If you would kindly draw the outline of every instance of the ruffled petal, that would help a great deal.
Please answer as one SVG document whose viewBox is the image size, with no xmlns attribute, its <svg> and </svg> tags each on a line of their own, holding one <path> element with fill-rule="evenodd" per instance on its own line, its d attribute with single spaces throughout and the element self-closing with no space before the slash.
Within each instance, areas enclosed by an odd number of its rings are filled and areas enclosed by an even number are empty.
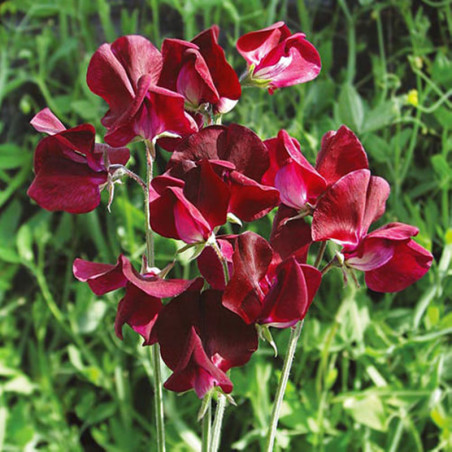
<svg viewBox="0 0 452 452">
<path fill-rule="evenodd" d="M 337 131 L 331 131 L 326 133 L 322 139 L 321 149 L 317 156 L 316 165 L 317 171 L 325 178 L 327 185 L 331 185 L 345 175 L 353 171 L 360 169 L 368 169 L 368 162 L 366 153 L 361 143 L 353 132 L 345 126 L 341 126 Z"/>
</svg>

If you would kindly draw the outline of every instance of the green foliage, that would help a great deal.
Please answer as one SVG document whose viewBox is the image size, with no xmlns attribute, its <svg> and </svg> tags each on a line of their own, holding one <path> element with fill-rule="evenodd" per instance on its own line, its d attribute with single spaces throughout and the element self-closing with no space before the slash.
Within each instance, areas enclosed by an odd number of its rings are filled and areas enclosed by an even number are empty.
<svg viewBox="0 0 452 452">
<path fill-rule="evenodd" d="M 264 138 L 273 137 L 282 127 L 299 140 L 308 159 L 314 161 L 323 133 L 345 123 L 360 136 L 369 155 L 371 169 L 391 182 L 392 192 L 384 220 L 409 222 L 420 227 L 419 242 L 434 252 L 437 263 L 421 282 L 399 294 L 379 295 L 351 287 L 344 290 L 340 273 L 330 272 L 306 320 L 281 416 L 277 448 L 295 451 L 452 451 L 452 353 L 449 348 L 452 331 L 452 234 L 451 211 L 452 100 L 451 1 L 365 1 L 353 2 L 172 0 L 140 2 L 96 0 L 20 1 L 8 0 L 0 4 L 0 238 L 0 451 L 36 450 L 63 451 L 93 450 L 124 451 L 153 450 L 155 433 L 152 418 L 152 376 L 148 351 L 127 327 L 121 343 L 112 332 L 118 294 L 95 297 L 86 286 L 73 281 L 71 263 L 76 256 L 112 263 L 121 250 L 138 263 L 144 248 L 142 200 L 140 190 L 129 182 L 118 188 L 111 215 L 102 210 L 78 216 L 40 211 L 25 194 L 32 177 L 32 154 L 39 137 L 27 123 L 43 106 L 49 106 L 68 127 L 91 121 L 102 134 L 99 120 L 107 106 L 87 89 L 85 75 L 90 56 L 100 44 L 127 33 L 142 33 L 159 46 L 164 37 L 192 38 L 202 28 L 219 23 L 228 59 L 239 72 L 245 65 L 232 47 L 241 34 L 284 19 L 292 30 L 303 30 L 320 51 L 324 65 L 320 78 L 306 85 L 281 90 L 270 96 L 265 91 L 246 89 L 236 109 L 225 119 L 248 125 Z M 236 406 L 227 409 L 221 450 L 261 450 L 282 360 L 263 343 L 246 367 L 232 370 Z M 168 421 L 168 451 L 191 451 L 199 449 L 198 400 L 192 392 L 181 397 L 165 393 L 165 408 Z M 173 241 L 156 238 L 157 265 L 165 266 L 179 245 Z M 172 274 L 180 278 L 195 274 L 193 263 L 181 256 Z M 288 339 L 287 330 L 272 333 L 282 356 Z M 268 237 L 271 223 L 266 218 L 251 227 Z M 133 154 L 141 169 L 144 163 L 141 147 L 134 145 Z"/>
</svg>

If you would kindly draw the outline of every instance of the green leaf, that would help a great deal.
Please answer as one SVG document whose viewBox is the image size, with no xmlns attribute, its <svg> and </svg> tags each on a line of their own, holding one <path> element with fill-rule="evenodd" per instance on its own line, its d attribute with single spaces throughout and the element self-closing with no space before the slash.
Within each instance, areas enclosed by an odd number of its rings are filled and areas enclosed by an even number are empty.
<svg viewBox="0 0 452 452">
<path fill-rule="evenodd" d="M 32 159 L 32 154 L 30 151 L 12 143 L 0 144 L 0 169 L 13 169 L 18 168 L 24 165 L 24 163 Z"/>
<path fill-rule="evenodd" d="M 20 394 L 29 395 L 36 389 L 36 385 L 31 382 L 29 378 L 25 375 L 17 375 L 17 376 L 8 381 L 4 385 L 3 383 L 3 388 L 5 392 L 12 392 Z"/>
<path fill-rule="evenodd" d="M 356 89 L 350 84 L 345 84 L 342 88 L 338 100 L 338 104 L 335 108 L 335 111 L 337 118 L 341 123 L 346 125 L 357 133 L 361 132 L 364 118 L 364 108 L 362 100 Z"/>
<path fill-rule="evenodd" d="M 364 122 L 361 131 L 362 133 L 375 131 L 391 125 L 400 112 L 399 103 L 394 99 L 392 99 L 382 103 L 375 108 L 366 112 Z"/>
<path fill-rule="evenodd" d="M 24 260 L 30 262 L 32 261 L 34 256 L 33 252 L 32 247 L 33 240 L 32 235 L 30 228 L 28 224 L 24 224 L 19 230 L 18 235 L 17 233 L 16 243 L 20 257 Z"/>
<path fill-rule="evenodd" d="M 374 395 L 369 395 L 361 398 L 348 398 L 344 401 L 343 405 L 345 409 L 357 423 L 367 426 L 372 429 L 383 432 L 387 430 L 386 421 L 388 418 L 385 408 L 380 398 Z"/>
</svg>

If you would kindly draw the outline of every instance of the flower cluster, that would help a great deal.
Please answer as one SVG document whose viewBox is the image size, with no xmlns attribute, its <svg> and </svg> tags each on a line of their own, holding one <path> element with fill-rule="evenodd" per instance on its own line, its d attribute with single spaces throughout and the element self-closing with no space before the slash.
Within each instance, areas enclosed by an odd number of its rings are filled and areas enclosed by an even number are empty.
<svg viewBox="0 0 452 452">
<path fill-rule="evenodd" d="M 336 265 L 355 279 L 354 270 L 364 271 L 367 287 L 378 292 L 398 292 L 422 277 L 431 265 L 432 255 L 413 240 L 419 229 L 402 223 L 391 223 L 369 232 L 371 225 L 383 215 L 390 190 L 387 181 L 370 173 L 366 153 L 356 135 L 345 126 L 324 135 L 314 167 L 303 155 L 298 141 L 282 129 L 277 136 L 263 141 L 249 128 L 237 124 L 221 125 L 221 117 L 237 105 L 244 85 L 275 90 L 314 79 L 322 67 L 317 50 L 301 33 L 292 34 L 284 23 L 277 23 L 265 29 L 246 34 L 237 41 L 237 48 L 248 64 L 241 81 L 227 61 L 218 41 L 219 29 L 215 25 L 189 42 L 177 39 L 164 39 L 161 52 L 143 36 L 123 36 L 111 44 L 103 44 L 93 55 L 87 72 L 88 87 L 107 102 L 110 108 L 101 121 L 107 130 L 104 138 L 107 144 L 95 144 L 95 130 L 89 123 L 68 129 L 46 108 L 31 121 L 36 130 L 49 134 L 37 146 L 34 158 L 35 178 L 27 193 L 43 208 L 84 214 L 99 206 L 101 189 L 108 188 L 112 202 L 114 184 L 126 175 L 138 181 L 145 192 L 148 232 L 185 242 L 187 248 L 194 247 L 200 276 L 192 280 L 167 278 L 171 265 L 163 270 L 153 267 L 151 255 L 146 256 L 140 273 L 123 254 L 114 265 L 76 259 L 73 267 L 75 278 L 87 283 L 97 296 L 119 289 L 126 291 L 118 306 L 114 330 L 120 339 L 125 323 L 144 338 L 144 345 L 159 344 L 162 358 L 173 373 L 164 386 L 178 392 L 194 389 L 200 398 L 217 386 L 226 394 L 233 390 L 228 370 L 245 364 L 258 347 L 258 336 L 269 337 L 268 327 L 289 328 L 304 319 L 327 270 Z M 124 146 L 137 139 L 145 141 L 148 163 L 155 158 L 156 144 L 172 153 L 164 173 L 146 182 L 128 168 L 129 150 Z M 241 225 L 261 218 L 277 208 L 269 241 L 250 230 L 236 235 L 220 235 L 228 220 Z M 330 261 L 320 272 L 321 253 L 313 267 L 307 253 L 313 245 L 323 251 L 327 240 L 337 245 Z"/>
</svg>

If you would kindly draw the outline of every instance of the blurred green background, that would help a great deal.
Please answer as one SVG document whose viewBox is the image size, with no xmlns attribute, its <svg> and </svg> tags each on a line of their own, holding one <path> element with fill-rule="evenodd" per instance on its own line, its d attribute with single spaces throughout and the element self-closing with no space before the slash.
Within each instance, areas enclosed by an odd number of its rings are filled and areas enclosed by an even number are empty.
<svg viewBox="0 0 452 452">
<path fill-rule="evenodd" d="M 144 241 L 141 191 L 129 182 L 118 188 L 111 215 L 106 212 L 105 202 L 94 212 L 78 216 L 43 211 L 25 195 L 32 178 L 32 152 L 41 137 L 27 122 L 46 105 L 69 127 L 88 121 L 96 126 L 100 141 L 104 132 L 99 121 L 108 106 L 87 89 L 85 78 L 88 61 L 98 45 L 124 34 L 144 34 L 158 47 L 166 36 L 188 39 L 216 22 L 221 28 L 220 39 L 230 62 L 240 74 L 246 67 L 233 46 L 240 35 L 284 19 L 293 32 L 302 30 L 319 50 L 324 65 L 320 77 L 308 84 L 280 90 L 270 97 L 265 91 L 245 90 L 237 108 L 223 119 L 248 125 L 264 139 L 275 136 L 282 127 L 301 142 L 304 153 L 313 162 L 323 134 L 345 123 L 358 134 L 368 153 L 372 172 L 389 180 L 392 190 L 383 222 L 400 221 L 419 226 L 418 242 L 432 251 L 436 259 L 430 272 L 418 283 L 397 295 L 384 295 L 350 287 L 344 289 L 340 272 L 329 272 L 305 323 L 283 410 L 276 447 L 292 451 L 452 451 L 452 334 L 451 283 L 452 238 L 450 205 L 452 138 L 452 6 L 449 0 L 322 0 L 272 1 L 250 0 L 132 1 L 80 0 L 6 0 L 0 6 L 0 451 L 151 451 L 155 448 L 149 351 L 127 326 L 123 343 L 114 336 L 113 323 L 119 294 L 95 297 L 86 285 L 73 280 L 72 261 L 76 257 L 114 263 L 120 251 L 139 263 Z M 274 331 L 281 357 L 275 358 L 265 343 L 244 368 L 231 370 L 237 407 L 227 407 L 221 450 L 261 451 L 289 331 Z M 165 391 L 168 451 L 190 451 L 199 449 L 198 400 L 193 392 L 180 396 Z M 156 239 L 157 264 L 165 266 L 178 246 L 172 240 Z M 172 275 L 188 277 L 197 273 L 194 265 L 181 258 Z M 143 175 L 144 155 L 139 145 L 133 145 L 133 164 Z M 249 227 L 267 237 L 272 226 L 268 217 Z M 162 153 L 157 164 L 161 172 L 169 154 Z"/>
</svg>

